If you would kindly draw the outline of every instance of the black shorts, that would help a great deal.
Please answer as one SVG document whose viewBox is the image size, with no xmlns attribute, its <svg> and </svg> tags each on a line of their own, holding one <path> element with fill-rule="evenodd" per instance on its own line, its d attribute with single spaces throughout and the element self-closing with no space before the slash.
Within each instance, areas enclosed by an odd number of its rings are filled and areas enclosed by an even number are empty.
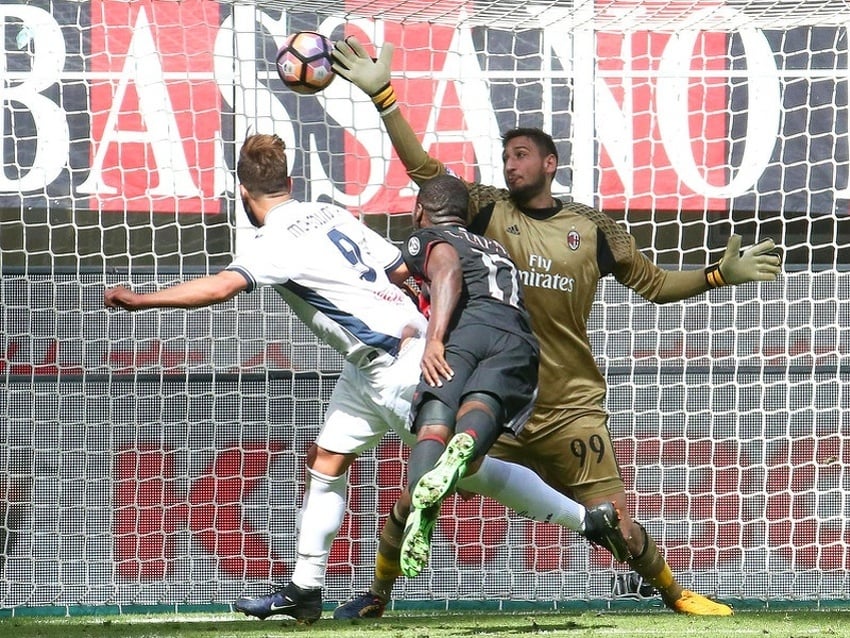
<svg viewBox="0 0 850 638">
<path fill-rule="evenodd" d="M 522 429 L 531 412 L 537 392 L 539 355 L 539 349 L 533 336 L 506 332 L 477 324 L 453 328 L 446 346 L 445 357 L 455 376 L 449 381 L 444 381 L 442 387 L 432 387 L 420 379 L 412 402 L 410 419 L 412 423 L 422 403 L 430 397 L 436 398 L 456 412 L 465 396 L 474 392 L 483 392 L 493 395 L 500 400 L 503 408 L 502 418 L 505 430 L 517 433 Z"/>
</svg>

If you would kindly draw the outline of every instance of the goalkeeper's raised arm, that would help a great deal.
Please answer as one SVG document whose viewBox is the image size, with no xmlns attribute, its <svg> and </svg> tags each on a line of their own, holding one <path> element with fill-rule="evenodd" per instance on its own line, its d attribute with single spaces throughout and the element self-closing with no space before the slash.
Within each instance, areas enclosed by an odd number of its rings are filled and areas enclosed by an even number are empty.
<svg viewBox="0 0 850 638">
<path fill-rule="evenodd" d="M 361 43 L 352 36 L 336 42 L 332 53 L 334 71 L 360 89 L 370 97 L 381 115 L 392 143 L 412 180 L 418 184 L 446 171 L 442 163 L 427 154 L 413 130 L 398 108 L 396 95 L 391 83 L 391 62 L 395 46 L 391 43 L 384 44 L 377 59 L 371 57 Z"/>
</svg>

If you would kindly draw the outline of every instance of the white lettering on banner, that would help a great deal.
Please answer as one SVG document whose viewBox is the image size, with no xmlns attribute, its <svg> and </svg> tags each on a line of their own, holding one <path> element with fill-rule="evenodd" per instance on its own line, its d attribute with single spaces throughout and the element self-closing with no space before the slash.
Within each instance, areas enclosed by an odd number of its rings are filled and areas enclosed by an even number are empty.
<svg viewBox="0 0 850 638">
<path fill-rule="evenodd" d="M 553 62 L 557 60 L 573 82 L 571 157 L 561 161 L 572 165 L 574 195 L 582 202 L 594 197 L 592 176 L 597 168 L 594 146 L 606 150 L 627 197 L 633 195 L 635 174 L 635 112 L 632 77 L 652 74 L 656 80 L 653 118 L 671 169 L 690 190 L 701 196 L 726 199 L 750 192 L 769 166 L 782 125 L 781 75 L 805 79 L 819 75 L 816 69 L 780 71 L 764 32 L 748 29 L 736 31 L 746 53 L 745 79 L 751 110 L 759 116 L 747 118 L 742 147 L 744 156 L 722 184 L 712 183 L 694 155 L 694 145 L 689 127 L 688 81 L 704 71 L 691 68 L 698 31 L 685 29 L 673 33 L 666 42 L 656 72 L 631 69 L 629 35 L 624 33 L 621 54 L 626 63 L 617 88 L 593 78 L 596 52 L 592 44 L 594 31 L 587 29 L 569 34 L 546 31 L 543 67 L 527 76 L 543 85 L 541 112 L 546 126 L 551 127 Z M 214 47 L 214 72 L 221 98 L 235 113 L 234 136 L 237 143 L 250 131 L 276 132 L 287 142 L 289 162 L 308 161 L 313 199 L 324 195 L 345 205 L 359 206 L 373 198 L 383 187 L 392 159 L 391 146 L 371 101 L 347 82 L 337 81 L 314 97 L 346 135 L 354 135 L 368 157 L 368 176 L 360 192 L 344 191 L 329 176 L 317 145 L 309 138 L 300 141 L 304 154 L 296 153 L 293 118 L 276 92 L 257 73 L 257 55 L 268 32 L 281 45 L 290 26 L 287 11 L 274 18 L 252 5 L 237 2 L 219 28 Z M 168 90 L 168 81 L 145 7 L 140 7 L 122 71 L 114 77 L 115 95 L 86 180 L 76 188 L 82 194 L 116 194 L 123 185 L 105 183 L 104 168 L 109 149 L 124 143 L 148 144 L 153 156 L 150 195 L 186 198 L 204 196 L 191 171 Z M 65 40 L 57 20 L 43 9 L 27 5 L 1 5 L 0 14 L 8 29 L 19 24 L 29 35 L 18 40 L 30 49 L 32 68 L 27 72 L 6 72 L 0 91 L 1 107 L 21 106 L 31 114 L 36 133 L 34 157 L 27 173 L 13 179 L 0 172 L 0 193 L 26 193 L 45 190 L 67 167 L 70 149 L 69 126 L 63 106 L 42 93 L 64 80 Z M 457 28 L 442 67 L 428 71 L 436 87 L 423 142 L 426 149 L 437 143 L 463 141 L 473 145 L 481 182 L 495 184 L 501 181 L 501 142 L 490 80 L 512 77 L 511 72 L 482 72 L 470 28 Z M 386 25 L 383 21 L 349 21 L 339 16 L 325 18 L 319 29 L 328 35 L 340 26 L 371 32 L 375 46 L 382 47 Z M 446 88 L 459 77 L 464 79 L 456 84 L 465 130 L 439 130 L 438 123 L 447 105 Z M 138 93 L 139 114 L 144 131 L 118 129 L 127 88 L 134 85 Z M 216 153 L 215 196 L 236 191 L 232 171 L 225 165 L 224 139 Z M 827 69 L 818 76 L 848 82 L 847 70 Z M 0 118 L 0 135 L 9 137 L 8 118 Z M 850 198 L 850 185 L 833 193 L 836 198 Z M 251 228 L 241 212 L 237 225 Z M 85 71 L 77 79 L 90 80 Z"/>
<path fill-rule="evenodd" d="M 436 142 L 470 142 L 473 146 L 481 182 L 488 184 L 503 183 L 501 153 L 500 131 L 493 107 L 489 87 L 483 76 L 469 28 L 457 28 L 455 32 L 442 69 L 434 69 L 442 79 L 437 81 L 423 144 L 426 151 Z M 461 78 L 465 81 L 455 84 L 466 130 L 454 131 L 436 129 L 440 111 L 444 102 L 448 78 Z"/>
<path fill-rule="evenodd" d="M 657 122 L 662 144 L 672 167 L 693 192 L 704 197 L 728 198 L 745 193 L 753 187 L 769 163 L 781 122 L 781 100 L 777 69 L 768 43 L 762 32 L 750 29 L 739 31 L 747 53 L 748 67 L 747 80 L 751 102 L 759 104 L 763 117 L 748 119 L 743 158 L 728 184 L 714 185 L 706 180 L 694 159 L 692 140 L 688 125 L 689 114 L 687 97 L 690 78 L 699 73 L 690 69 L 698 31 L 688 30 L 673 34 L 666 43 L 657 74 Z M 473 144 L 481 182 L 501 183 L 501 153 L 500 134 L 486 78 L 480 67 L 469 29 L 457 28 L 443 69 L 431 69 L 436 80 L 433 104 L 423 138 L 423 146 L 426 151 L 436 142 L 465 140 Z M 575 96 L 573 103 L 573 157 L 567 160 L 573 167 L 573 194 L 589 202 L 593 197 L 593 182 L 580 177 L 592 177 L 596 163 L 592 145 L 580 144 L 580 137 L 593 134 L 609 155 L 627 197 L 634 194 L 634 117 L 631 88 L 633 77 L 628 68 L 623 72 L 622 105 L 618 103 L 611 88 L 604 82 L 589 82 L 595 89 L 588 95 L 583 82 L 572 89 L 592 99 L 582 100 Z M 457 84 L 461 108 L 468 131 L 439 130 L 437 123 L 444 99 L 447 82 L 463 77 L 464 81 Z M 564 68 L 576 74 L 587 65 L 594 66 L 594 55 L 580 56 L 584 64 L 577 63 L 573 37 L 546 38 L 551 47 L 544 53 L 556 57 Z M 367 139 L 375 134 L 376 126 L 363 126 L 363 120 L 378 119 L 369 102 L 357 90 L 350 94 L 356 105 L 358 141 L 370 148 L 378 149 L 378 143 Z M 334 115 L 343 126 L 354 119 L 340 107 Z M 629 60 L 630 37 L 627 33 L 623 39 L 623 60 Z M 551 122 L 552 106 L 544 97 L 544 118 Z M 336 98 L 352 87 L 343 87 Z M 332 99 L 327 101 L 329 107 L 339 102 Z M 313 168 L 320 169 L 320 162 L 313 161 Z M 586 146 L 588 151 L 576 156 Z"/>
<path fill-rule="evenodd" d="M 625 34 L 622 39 L 621 48 L 621 56 L 624 61 L 624 72 L 622 80 L 622 107 L 618 106 L 617 102 L 611 89 L 605 81 L 595 81 L 595 113 L 589 130 L 595 131 L 600 141 L 600 145 L 606 149 L 616 172 L 623 186 L 625 197 L 634 195 L 634 181 L 633 76 L 631 72 L 631 34 Z M 574 130 L 580 130 L 586 124 L 581 121 L 584 113 L 577 109 L 574 115 Z M 592 193 L 579 193 L 576 188 L 574 193 L 579 201 L 592 201 Z M 585 170 L 596 165 L 595 158 L 591 155 L 588 168 L 586 161 L 581 164 Z M 593 177 L 591 172 L 589 181 L 593 189 Z M 574 157 L 573 165 L 577 164 Z"/>
<path fill-rule="evenodd" d="M 369 159 L 369 173 L 364 185 L 359 192 L 346 192 L 338 188 L 336 184 L 327 174 L 312 137 L 305 155 L 309 155 L 311 181 L 310 185 L 312 198 L 317 199 L 323 195 L 344 206 L 360 207 L 374 197 L 383 187 L 392 157 L 392 143 L 384 133 L 380 116 L 368 96 L 347 81 L 337 80 L 317 95 L 327 114 L 347 132 L 356 131 L 356 141 L 364 147 Z M 369 40 L 380 49 L 384 42 L 383 21 L 355 20 L 346 23 L 342 18 L 331 17 L 324 20 L 318 28 L 322 34 L 331 34 L 335 28 L 345 25 L 348 29 L 359 28 L 370 34 Z"/>
<path fill-rule="evenodd" d="M 214 76 L 223 100 L 234 110 L 234 141 L 240 142 L 250 133 L 275 133 L 284 140 L 287 150 L 286 154 L 291 168 L 294 164 L 295 133 L 289 113 L 274 93 L 258 79 L 256 60 L 258 25 L 268 30 L 274 38 L 276 45 L 281 45 L 286 37 L 286 11 L 282 12 L 279 20 L 275 20 L 252 5 L 235 4 L 229 17 L 224 20 L 215 39 L 214 52 Z M 243 237 L 253 236 L 255 230 L 245 214 L 237 207 L 236 229 L 237 233 L 237 249 Z M 227 184 L 235 190 L 234 182 L 230 179 Z M 236 155 L 241 151 L 237 146 Z M 223 150 L 219 157 L 224 158 Z"/>
<path fill-rule="evenodd" d="M 88 178 L 76 189 L 78 193 L 93 194 L 117 194 L 117 188 L 107 184 L 102 180 L 103 164 L 110 145 L 130 142 L 150 144 L 159 178 L 157 186 L 148 190 L 146 194 L 155 196 L 202 197 L 201 189 L 193 182 L 166 83 L 160 58 L 144 7 L 139 10 L 132 38 L 105 127 Z M 139 114 L 146 130 L 140 131 L 119 130 L 118 122 L 127 89 L 131 81 L 135 84 L 138 96 Z"/>
<path fill-rule="evenodd" d="M 228 169 L 225 155 L 224 142 L 221 136 L 217 136 L 214 152 L 214 172 L 213 193 L 217 196 L 221 196 L 227 192 L 236 193 L 234 174 Z"/>
<path fill-rule="evenodd" d="M 571 48 L 564 50 L 565 55 L 561 60 L 572 60 L 572 66 L 563 66 L 572 69 L 572 112 L 571 125 L 572 133 L 571 146 L 571 157 L 563 158 L 571 167 L 573 172 L 570 192 L 577 201 L 592 203 L 597 190 L 595 177 L 597 162 L 596 144 L 595 137 L 598 133 L 594 115 L 596 107 L 596 38 L 592 28 L 593 2 L 586 0 L 582 0 L 576 5 L 577 17 L 583 26 L 576 28 L 571 39 Z M 548 67 L 552 66 L 549 60 Z"/>
<path fill-rule="evenodd" d="M 32 59 L 31 72 L 26 74 L 19 84 L 11 86 L 11 78 L 5 78 L 0 89 L 0 108 L 4 109 L 13 101 L 24 105 L 31 114 L 36 130 L 36 150 L 30 170 L 20 179 L 10 179 L 0 170 L 0 192 L 23 193 L 42 190 L 58 177 L 68 160 L 70 145 L 70 132 L 64 110 L 41 92 L 58 82 L 65 62 L 66 51 L 64 39 L 59 25 L 51 15 L 42 9 L 33 6 L 0 4 L 0 21 L 5 24 L 8 18 L 16 18 L 22 22 L 21 29 L 26 29 L 29 35 L 22 43 L 30 48 Z M 6 137 L 5 118 L 0 115 L 0 141 Z M 2 71 L 8 68 L 3 51 Z M 11 28 L 11 24 L 7 24 L 6 29 Z"/>
<path fill-rule="evenodd" d="M 850 199 L 850 183 L 848 183 L 844 189 L 837 190 L 834 196 L 837 199 Z M 850 130 L 850 111 L 847 107 L 840 109 L 845 123 L 845 130 Z M 850 64 L 848 64 L 848 68 L 846 69 L 844 78 L 846 83 L 850 84 Z M 844 25 L 845 33 L 845 39 L 848 38 L 846 34 L 850 34 L 850 21 Z"/>
<path fill-rule="evenodd" d="M 698 31 L 678 32 L 670 38 L 664 50 L 660 64 L 657 91 L 658 125 L 664 147 L 670 161 L 677 174 L 694 192 L 708 197 L 729 198 L 741 195 L 753 187 L 770 162 L 780 128 L 780 111 L 781 97 L 777 70 L 769 44 L 761 31 L 746 29 L 738 31 L 746 52 L 747 66 L 747 84 L 750 105 L 757 105 L 757 117 L 748 117 L 743 157 L 731 181 L 724 185 L 712 185 L 705 180 L 694 160 L 688 121 L 689 117 L 687 96 L 691 62 Z"/>
</svg>

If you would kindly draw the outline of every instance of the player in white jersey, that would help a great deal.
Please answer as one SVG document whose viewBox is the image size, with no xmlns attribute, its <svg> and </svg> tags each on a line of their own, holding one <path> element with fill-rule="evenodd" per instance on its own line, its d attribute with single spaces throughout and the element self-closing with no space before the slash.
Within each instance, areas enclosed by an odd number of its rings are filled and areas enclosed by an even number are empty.
<svg viewBox="0 0 850 638">
<path fill-rule="evenodd" d="M 345 357 L 344 367 L 332 394 L 321 431 L 307 454 L 307 485 L 301 509 L 296 564 L 289 583 L 266 596 L 237 599 L 235 609 L 260 618 L 282 613 L 309 624 L 320 618 L 322 610 L 321 592 L 331 545 L 344 519 L 347 491 L 347 470 L 360 453 L 376 446 L 390 427 L 409 445 L 416 440 L 406 427 L 410 403 L 419 377 L 426 322 L 411 299 L 394 284 L 403 284 L 410 275 L 399 250 L 342 209 L 329 204 L 300 202 L 292 198 L 283 141 L 275 135 L 257 134 L 245 139 L 236 168 L 245 212 L 259 232 L 224 271 L 143 295 L 121 286 L 105 290 L 105 306 L 133 310 L 157 307 L 195 308 L 222 302 L 260 285 L 273 285 L 297 315 L 319 338 L 336 349 Z M 567 526 L 593 540 L 618 528 L 614 509 L 587 510 L 548 487 L 531 470 L 487 457 L 476 473 L 463 479 L 460 488 L 490 497 L 534 520 L 543 520 Z"/>
<path fill-rule="evenodd" d="M 361 368 L 386 364 L 397 355 L 402 337 L 418 335 L 424 331 L 425 320 L 405 293 L 388 279 L 386 273 L 396 270 L 401 262 L 398 250 L 343 209 L 331 204 L 306 203 L 288 199 L 270 209 L 248 252 L 241 253 L 227 268 L 243 275 L 249 283 L 249 290 L 258 285 L 273 285 L 301 320 L 348 361 Z"/>
</svg>

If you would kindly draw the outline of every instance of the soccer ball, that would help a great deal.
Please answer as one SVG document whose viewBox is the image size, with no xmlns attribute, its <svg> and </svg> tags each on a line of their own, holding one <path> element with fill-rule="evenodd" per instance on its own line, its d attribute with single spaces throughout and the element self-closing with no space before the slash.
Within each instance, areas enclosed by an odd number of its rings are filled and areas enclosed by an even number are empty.
<svg viewBox="0 0 850 638">
<path fill-rule="evenodd" d="M 294 91 L 301 94 L 314 94 L 326 88 L 335 77 L 332 67 L 331 51 L 333 46 L 330 40 L 317 32 L 302 31 L 289 35 L 278 51 L 276 59 L 277 71 L 284 84 Z"/>
</svg>

